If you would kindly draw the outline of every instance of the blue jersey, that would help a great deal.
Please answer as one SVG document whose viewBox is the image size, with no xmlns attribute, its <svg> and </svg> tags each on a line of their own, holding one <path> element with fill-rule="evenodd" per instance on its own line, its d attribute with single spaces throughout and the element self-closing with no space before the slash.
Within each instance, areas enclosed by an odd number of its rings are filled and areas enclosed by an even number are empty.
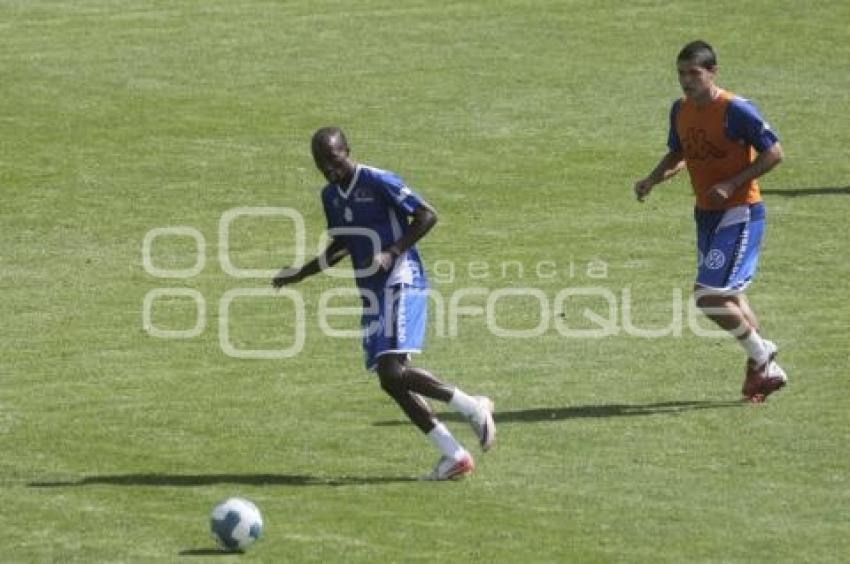
<svg viewBox="0 0 850 564">
<path fill-rule="evenodd" d="M 346 188 L 331 183 L 322 190 L 322 200 L 330 235 L 343 243 L 350 254 L 358 287 L 379 293 L 386 287 L 401 284 L 422 288 L 428 287 L 421 259 L 415 245 L 397 258 L 390 272 L 381 269 L 371 274 L 367 270 L 372 263 L 374 255 L 392 245 L 408 231 L 410 225 L 408 219 L 423 202 L 422 198 L 415 193 L 394 173 L 359 164 L 350 183 Z"/>
</svg>

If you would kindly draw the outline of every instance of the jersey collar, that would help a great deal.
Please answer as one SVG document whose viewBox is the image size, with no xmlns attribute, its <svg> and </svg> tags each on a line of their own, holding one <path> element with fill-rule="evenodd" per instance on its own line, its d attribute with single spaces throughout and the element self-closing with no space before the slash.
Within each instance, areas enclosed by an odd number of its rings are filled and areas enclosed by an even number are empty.
<svg viewBox="0 0 850 564">
<path fill-rule="evenodd" d="M 338 193 L 345 199 L 347 199 L 356 184 L 358 180 L 361 169 L 361 165 L 357 163 L 355 171 L 349 184 L 345 190 L 340 186 L 338 184 L 337 187 Z"/>
</svg>

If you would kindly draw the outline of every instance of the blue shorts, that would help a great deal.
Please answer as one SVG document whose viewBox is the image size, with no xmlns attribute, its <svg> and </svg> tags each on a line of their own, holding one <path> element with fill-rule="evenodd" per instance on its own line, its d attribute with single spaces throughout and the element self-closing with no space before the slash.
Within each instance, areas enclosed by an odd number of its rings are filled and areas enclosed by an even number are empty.
<svg viewBox="0 0 850 564">
<path fill-rule="evenodd" d="M 404 285 L 396 285 L 375 293 L 368 292 L 363 298 L 364 311 L 361 320 L 366 369 L 371 371 L 376 369 L 378 358 L 383 355 L 391 353 L 406 354 L 422 352 L 427 320 L 427 311 L 428 289 Z"/>
<path fill-rule="evenodd" d="M 762 202 L 754 204 L 737 206 L 726 210 L 710 211 L 695 209 L 695 218 L 697 229 L 698 270 L 696 284 L 706 290 L 732 294 L 743 292 L 754 277 L 759 259 L 759 252 L 765 224 L 765 208 Z"/>
</svg>

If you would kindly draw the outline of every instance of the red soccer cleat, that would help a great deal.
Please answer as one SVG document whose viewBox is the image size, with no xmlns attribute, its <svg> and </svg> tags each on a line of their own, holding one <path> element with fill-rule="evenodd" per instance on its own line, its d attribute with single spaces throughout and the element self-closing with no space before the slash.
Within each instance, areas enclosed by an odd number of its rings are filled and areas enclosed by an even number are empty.
<svg viewBox="0 0 850 564">
<path fill-rule="evenodd" d="M 742 388 L 743 400 L 752 403 L 763 403 L 769 395 L 785 386 L 787 382 L 787 374 L 776 362 L 777 347 L 773 342 L 764 340 L 769 352 L 769 359 L 764 363 L 757 366 L 750 358 L 747 362 L 746 375 Z"/>
</svg>

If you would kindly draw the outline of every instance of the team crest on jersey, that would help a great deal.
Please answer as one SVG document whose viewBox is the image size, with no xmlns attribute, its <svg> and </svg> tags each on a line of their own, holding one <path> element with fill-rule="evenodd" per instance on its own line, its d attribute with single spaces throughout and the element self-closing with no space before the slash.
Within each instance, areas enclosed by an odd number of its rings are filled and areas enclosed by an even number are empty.
<svg viewBox="0 0 850 564">
<path fill-rule="evenodd" d="M 343 214 L 343 216 L 346 222 L 351 223 L 353 219 L 353 215 L 352 211 L 350 207 L 345 207 Z"/>
<path fill-rule="evenodd" d="M 716 270 L 722 268 L 726 261 L 726 258 L 723 252 L 718 249 L 711 249 L 704 261 L 707 267 L 712 270 Z"/>
</svg>

